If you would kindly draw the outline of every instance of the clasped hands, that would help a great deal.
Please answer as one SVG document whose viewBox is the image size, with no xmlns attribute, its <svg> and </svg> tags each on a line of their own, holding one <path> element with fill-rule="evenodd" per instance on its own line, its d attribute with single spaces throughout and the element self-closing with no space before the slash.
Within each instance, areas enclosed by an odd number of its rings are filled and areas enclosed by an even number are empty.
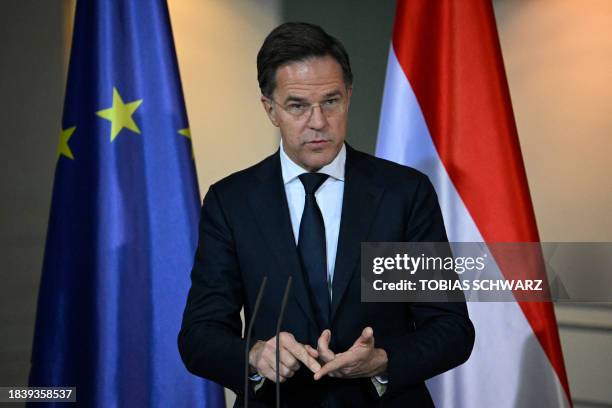
<svg viewBox="0 0 612 408">
<path fill-rule="evenodd" d="M 283 382 L 292 377 L 302 364 L 314 373 L 314 379 L 318 380 L 326 375 L 337 378 L 348 378 L 371 377 L 386 372 L 388 359 L 385 350 L 374 347 L 374 336 L 372 327 L 365 327 L 359 337 L 347 351 L 340 353 L 335 353 L 328 348 L 332 334 L 330 330 L 324 330 L 318 340 L 317 349 L 297 342 L 291 333 L 283 332 L 279 334 L 280 359 L 279 370 L 279 381 Z M 266 341 L 258 341 L 251 349 L 249 353 L 249 363 L 252 370 L 256 370 L 260 375 L 273 381 L 276 381 L 276 338 L 274 337 Z"/>
</svg>

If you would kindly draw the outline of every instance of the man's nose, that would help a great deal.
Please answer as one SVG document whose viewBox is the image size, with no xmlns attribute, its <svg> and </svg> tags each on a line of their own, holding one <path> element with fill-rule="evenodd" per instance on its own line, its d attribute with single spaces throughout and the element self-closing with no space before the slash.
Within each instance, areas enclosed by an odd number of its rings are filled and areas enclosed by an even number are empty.
<svg viewBox="0 0 612 408">
<path fill-rule="evenodd" d="M 321 105 L 312 105 L 310 116 L 308 122 L 308 126 L 313 129 L 320 129 L 324 128 L 327 124 L 327 119 L 322 110 Z"/>
</svg>

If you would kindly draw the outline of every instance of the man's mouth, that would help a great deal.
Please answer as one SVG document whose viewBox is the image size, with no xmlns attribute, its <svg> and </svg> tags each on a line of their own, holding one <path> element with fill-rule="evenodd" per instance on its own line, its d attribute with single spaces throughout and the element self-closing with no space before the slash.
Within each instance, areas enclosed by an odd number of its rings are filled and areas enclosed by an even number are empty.
<svg viewBox="0 0 612 408">
<path fill-rule="evenodd" d="M 321 146 L 329 142 L 328 140 L 315 140 L 307 142 L 308 145 L 315 146 Z"/>
</svg>

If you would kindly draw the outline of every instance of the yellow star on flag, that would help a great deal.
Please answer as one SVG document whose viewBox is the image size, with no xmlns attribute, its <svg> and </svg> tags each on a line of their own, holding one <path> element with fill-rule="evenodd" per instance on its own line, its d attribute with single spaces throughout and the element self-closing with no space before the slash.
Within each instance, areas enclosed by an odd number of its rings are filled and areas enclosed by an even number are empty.
<svg viewBox="0 0 612 408">
<path fill-rule="evenodd" d="M 140 130 L 134 121 L 132 116 L 142 102 L 142 99 L 134 101 L 128 103 L 124 103 L 119 93 L 115 87 L 113 87 L 113 98 L 112 107 L 96 112 L 97 115 L 112 122 L 111 129 L 111 134 L 110 138 L 112 143 L 118 134 L 124 127 L 140 135 Z"/>
<path fill-rule="evenodd" d="M 178 133 L 186 137 L 186 138 L 191 140 L 191 137 L 190 128 L 186 128 L 178 130 Z"/>
<path fill-rule="evenodd" d="M 73 154 L 68 144 L 68 142 L 76 129 L 76 127 L 71 127 L 61 131 L 59 137 L 59 141 L 57 149 L 57 158 L 59 159 L 62 155 L 70 159 L 74 160 Z"/>
<path fill-rule="evenodd" d="M 184 136 L 191 141 L 191 135 L 190 128 L 186 128 L 178 130 L 178 133 Z M 194 158 L 194 154 L 193 147 L 192 145 L 192 159 Z"/>
</svg>

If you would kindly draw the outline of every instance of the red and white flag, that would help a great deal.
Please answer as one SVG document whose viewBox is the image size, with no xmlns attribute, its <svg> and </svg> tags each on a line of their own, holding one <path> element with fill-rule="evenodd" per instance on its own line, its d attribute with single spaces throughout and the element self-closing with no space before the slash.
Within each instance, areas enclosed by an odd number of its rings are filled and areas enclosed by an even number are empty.
<svg viewBox="0 0 612 408">
<path fill-rule="evenodd" d="M 377 156 L 417 168 L 429 176 L 438 194 L 450 240 L 457 242 L 535 242 L 539 240 L 509 95 L 492 5 L 489 0 L 399 0 L 389 56 L 376 152 Z M 571 406 L 569 390 L 552 303 L 541 302 L 514 302 L 480 303 L 472 302 L 467 305 L 476 331 L 475 347 L 468 362 L 427 382 L 437 407 L 558 407 Z"/>
</svg>

